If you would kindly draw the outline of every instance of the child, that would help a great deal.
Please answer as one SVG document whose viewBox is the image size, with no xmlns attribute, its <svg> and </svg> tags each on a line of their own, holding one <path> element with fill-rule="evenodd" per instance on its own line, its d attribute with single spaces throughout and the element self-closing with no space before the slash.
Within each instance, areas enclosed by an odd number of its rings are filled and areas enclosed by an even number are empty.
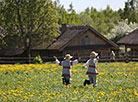
<svg viewBox="0 0 138 102">
<path fill-rule="evenodd" d="M 114 62 L 115 62 L 115 55 L 114 51 L 111 51 L 110 56 L 111 61 Z"/>
<path fill-rule="evenodd" d="M 89 79 L 90 80 L 86 80 L 84 81 L 84 85 L 85 87 L 87 83 L 88 85 L 92 83 L 93 83 L 94 88 L 96 85 L 97 87 L 97 79 L 96 79 L 98 74 L 97 70 L 97 66 L 96 65 L 98 62 L 99 57 L 97 55 L 99 54 L 97 53 L 93 51 L 92 51 L 90 55 L 91 58 L 86 62 L 87 63 L 83 65 L 83 68 L 85 68 L 85 66 L 89 65 L 88 70 L 86 74 L 88 75 Z"/>
<path fill-rule="evenodd" d="M 69 60 L 73 57 L 69 54 L 66 54 L 65 59 L 64 57 L 65 60 L 60 62 L 57 58 L 58 57 L 54 56 L 55 59 L 57 64 L 63 66 L 62 77 L 63 75 L 62 81 L 63 79 L 63 84 L 67 85 L 70 84 L 71 84 L 71 66 L 78 63 L 80 59 L 79 57 L 77 61 L 77 59 L 73 61 Z"/>
</svg>

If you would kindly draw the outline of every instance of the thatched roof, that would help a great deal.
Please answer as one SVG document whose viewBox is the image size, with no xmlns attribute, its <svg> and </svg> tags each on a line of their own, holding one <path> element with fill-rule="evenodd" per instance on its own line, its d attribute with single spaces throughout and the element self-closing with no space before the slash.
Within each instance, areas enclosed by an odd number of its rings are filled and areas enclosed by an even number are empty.
<svg viewBox="0 0 138 102">
<path fill-rule="evenodd" d="M 117 43 L 123 45 L 138 45 L 138 28 L 132 32 L 128 35 L 119 40 Z"/>
<path fill-rule="evenodd" d="M 84 26 L 68 26 L 66 31 L 62 34 L 61 35 L 57 40 L 58 41 L 53 42 L 48 48 L 48 49 L 53 50 L 62 50 L 66 48 L 64 47 L 67 47 L 73 40 L 78 39 L 76 38 L 85 32 L 89 30 L 90 30 L 96 34 L 98 36 L 105 41 L 110 45 L 115 48 L 118 48 L 118 45 L 117 45 L 111 41 L 106 38 L 98 32 L 93 28 L 90 26 L 86 26 L 88 25 Z"/>
</svg>

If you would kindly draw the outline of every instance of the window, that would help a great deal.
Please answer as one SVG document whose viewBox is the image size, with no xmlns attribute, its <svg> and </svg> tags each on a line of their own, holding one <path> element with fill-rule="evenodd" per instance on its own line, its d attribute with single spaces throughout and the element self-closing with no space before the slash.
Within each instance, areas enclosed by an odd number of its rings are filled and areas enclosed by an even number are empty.
<svg viewBox="0 0 138 102">
<path fill-rule="evenodd" d="M 90 39 L 88 35 L 84 35 L 86 36 L 82 37 L 81 42 L 80 44 L 83 45 L 89 45 L 90 43 Z"/>
<path fill-rule="evenodd" d="M 84 36 L 87 38 L 88 38 L 88 35 Z"/>
</svg>

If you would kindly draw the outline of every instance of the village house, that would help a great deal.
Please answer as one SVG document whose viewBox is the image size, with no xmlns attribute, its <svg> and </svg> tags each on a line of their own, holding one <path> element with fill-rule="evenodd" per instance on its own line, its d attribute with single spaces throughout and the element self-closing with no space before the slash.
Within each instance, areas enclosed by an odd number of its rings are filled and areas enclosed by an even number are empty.
<svg viewBox="0 0 138 102">
<path fill-rule="evenodd" d="M 52 58 L 55 54 L 55 56 L 63 58 L 65 54 L 69 53 L 73 56 L 77 58 L 77 57 L 81 57 L 83 59 L 88 59 L 89 55 L 91 51 L 95 51 L 99 53 L 100 59 L 104 58 L 107 59 L 108 59 L 111 51 L 114 50 L 118 49 L 118 45 L 111 41 L 106 38 L 101 34 L 93 28 L 92 27 L 87 25 L 79 26 L 69 26 L 65 24 L 63 24 L 59 27 L 61 32 L 61 33 L 59 37 L 53 43 L 48 46 L 46 42 L 44 41 L 41 45 L 33 47 L 31 50 L 31 56 L 34 57 L 38 55 L 46 59 L 51 57 Z M 15 48 L 17 49 L 17 51 L 13 50 L 7 50 L 5 49 L 3 53 L 1 50 L 1 55 L 12 56 L 23 56 L 23 50 L 20 50 L 19 52 L 19 48 Z"/>
<path fill-rule="evenodd" d="M 138 58 L 138 28 L 126 36 L 120 39 L 117 43 L 120 45 L 124 45 L 125 47 L 125 54 L 132 58 Z M 129 48 L 129 53 L 128 51 Z"/>
<path fill-rule="evenodd" d="M 63 56 L 68 53 L 76 57 L 88 58 L 91 51 L 93 51 L 93 50 L 99 53 L 99 56 L 102 58 L 107 57 L 105 58 L 109 57 L 111 50 L 118 49 L 118 45 L 104 37 L 103 35 L 98 32 L 93 28 L 92 27 L 87 25 L 83 26 L 68 26 L 65 24 L 63 24 L 60 29 L 61 30 L 61 34 L 57 39 L 56 41 L 51 44 L 51 45 L 47 47 L 47 52 L 45 52 L 44 48 L 45 49 L 46 49 L 44 45 L 42 46 L 38 46 L 40 47 L 36 49 L 32 49 L 35 51 L 41 50 L 41 52 L 46 54 L 47 53 L 48 56 L 51 57 L 55 55 L 58 56 Z"/>
</svg>

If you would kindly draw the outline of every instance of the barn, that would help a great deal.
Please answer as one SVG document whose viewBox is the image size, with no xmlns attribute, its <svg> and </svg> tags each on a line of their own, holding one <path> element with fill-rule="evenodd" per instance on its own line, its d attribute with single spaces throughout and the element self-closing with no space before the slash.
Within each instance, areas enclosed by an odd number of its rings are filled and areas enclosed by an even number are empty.
<svg viewBox="0 0 138 102">
<path fill-rule="evenodd" d="M 125 47 L 125 52 L 126 56 L 128 53 L 130 57 L 134 58 L 138 58 L 138 28 L 126 36 L 120 39 L 117 43 L 120 45 L 124 45 Z M 128 51 L 129 48 L 129 53 Z"/>
<path fill-rule="evenodd" d="M 98 32 L 93 28 L 92 27 L 87 25 L 83 26 L 69 26 L 65 24 L 64 23 L 61 27 L 61 32 L 62 32 L 60 36 L 58 37 L 56 41 L 51 44 L 51 45 L 47 47 L 48 52 L 50 56 L 54 55 L 59 56 L 63 56 L 68 53 L 69 53 L 74 56 L 77 57 L 79 56 L 83 58 L 85 57 L 89 57 L 89 55 L 91 51 L 95 51 L 98 52 L 101 58 L 104 58 L 109 56 L 109 54 L 111 51 L 112 50 L 118 49 L 118 45 L 104 37 L 103 35 Z"/>
</svg>

